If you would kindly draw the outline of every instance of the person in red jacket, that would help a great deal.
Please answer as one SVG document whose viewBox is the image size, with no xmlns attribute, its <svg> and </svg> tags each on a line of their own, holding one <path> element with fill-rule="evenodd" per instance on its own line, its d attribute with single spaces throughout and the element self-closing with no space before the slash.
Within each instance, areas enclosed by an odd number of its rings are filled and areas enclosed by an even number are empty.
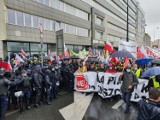
<svg viewBox="0 0 160 120">
<path fill-rule="evenodd" d="M 115 66 L 114 68 L 113 64 L 109 64 L 108 66 L 108 70 L 107 68 L 106 73 L 116 73 Z"/>
</svg>

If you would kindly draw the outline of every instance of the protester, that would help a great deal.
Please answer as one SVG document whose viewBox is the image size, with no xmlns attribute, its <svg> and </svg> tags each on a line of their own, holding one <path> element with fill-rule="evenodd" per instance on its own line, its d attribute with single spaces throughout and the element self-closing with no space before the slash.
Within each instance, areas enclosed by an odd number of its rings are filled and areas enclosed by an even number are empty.
<svg viewBox="0 0 160 120">
<path fill-rule="evenodd" d="M 160 120 L 160 89 L 151 87 L 149 90 L 149 98 L 147 99 L 141 99 L 138 103 L 138 113 L 137 120 Z"/>
<path fill-rule="evenodd" d="M 122 97 L 122 98 L 126 104 L 125 110 L 124 113 L 127 114 L 130 110 L 130 101 L 133 90 L 134 90 L 134 85 L 135 87 L 138 83 L 138 79 L 135 74 L 131 71 L 131 65 L 128 65 L 124 72 L 122 74 L 121 78 L 120 78 L 123 82 L 121 87 Z"/>
</svg>

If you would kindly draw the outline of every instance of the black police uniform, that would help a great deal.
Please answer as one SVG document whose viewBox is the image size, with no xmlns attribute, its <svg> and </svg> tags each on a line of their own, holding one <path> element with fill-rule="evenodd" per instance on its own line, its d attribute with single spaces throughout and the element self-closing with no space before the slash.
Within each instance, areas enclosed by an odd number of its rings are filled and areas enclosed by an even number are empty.
<svg viewBox="0 0 160 120">
<path fill-rule="evenodd" d="M 8 101 L 7 93 L 8 91 L 8 86 L 13 85 L 14 85 L 16 84 L 12 82 L 5 78 L 6 77 L 0 76 L 0 120 L 5 120 L 5 114 L 7 109 Z"/>
</svg>

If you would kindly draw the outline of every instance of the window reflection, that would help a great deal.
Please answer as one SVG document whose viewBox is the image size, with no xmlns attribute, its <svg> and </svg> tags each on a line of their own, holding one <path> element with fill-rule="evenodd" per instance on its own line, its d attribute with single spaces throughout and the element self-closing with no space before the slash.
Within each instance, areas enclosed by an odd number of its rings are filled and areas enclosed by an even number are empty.
<svg viewBox="0 0 160 120">
<path fill-rule="evenodd" d="M 23 13 L 21 12 L 16 12 L 17 14 L 17 25 L 24 26 Z"/>
<path fill-rule="evenodd" d="M 12 24 L 15 24 L 15 11 L 13 10 L 8 10 L 8 22 Z"/>
<path fill-rule="evenodd" d="M 25 14 L 25 26 L 31 27 L 31 15 L 27 14 Z"/>
</svg>

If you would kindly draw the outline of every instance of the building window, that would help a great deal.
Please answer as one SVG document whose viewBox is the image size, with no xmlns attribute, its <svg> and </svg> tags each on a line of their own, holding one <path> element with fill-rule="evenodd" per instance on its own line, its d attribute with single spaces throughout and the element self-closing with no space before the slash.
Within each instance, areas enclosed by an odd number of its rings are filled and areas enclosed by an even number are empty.
<svg viewBox="0 0 160 120">
<path fill-rule="evenodd" d="M 32 51 L 36 52 L 41 51 L 41 44 L 33 43 L 31 44 L 30 45 L 31 51 Z M 43 51 L 46 52 L 47 50 L 47 44 L 43 44 Z"/>
<path fill-rule="evenodd" d="M 44 4 L 48 6 L 49 6 L 49 0 L 44 0 Z"/>
<path fill-rule="evenodd" d="M 50 20 L 46 19 L 44 19 L 44 29 L 46 30 L 50 30 Z"/>
<path fill-rule="evenodd" d="M 24 24 L 23 13 L 21 12 L 16 12 L 17 14 L 17 25 L 24 26 Z"/>
<path fill-rule="evenodd" d="M 44 4 L 44 0 L 39 0 L 39 3 Z"/>
<path fill-rule="evenodd" d="M 55 31 L 55 21 L 52 21 L 51 19 L 51 27 L 52 29 L 50 30 Z"/>
<path fill-rule="evenodd" d="M 56 22 L 55 25 L 55 29 L 56 31 L 60 30 L 60 22 Z"/>
<path fill-rule="evenodd" d="M 40 24 L 40 22 L 43 26 L 44 28 L 44 18 L 41 18 L 40 16 L 39 21 L 39 23 L 37 24 Z"/>
<path fill-rule="evenodd" d="M 31 27 L 31 15 L 27 14 L 24 14 L 25 18 L 25 26 L 30 27 Z"/>
<path fill-rule="evenodd" d="M 7 50 L 10 51 L 15 52 L 13 51 L 18 52 L 20 52 L 22 48 L 24 51 L 29 51 L 29 43 L 25 43 L 15 42 L 7 42 Z"/>
<path fill-rule="evenodd" d="M 8 9 L 8 23 L 13 24 L 15 24 L 15 11 L 13 10 Z"/>
<path fill-rule="evenodd" d="M 97 31 L 96 32 L 96 39 L 100 39 L 99 40 L 103 39 L 103 32 Z"/>
<path fill-rule="evenodd" d="M 97 17 L 96 18 L 96 24 L 102 26 L 103 24 L 103 20 L 101 18 Z"/>
<path fill-rule="evenodd" d="M 37 16 L 33 16 L 33 26 L 34 28 L 38 28 L 38 17 Z"/>
<path fill-rule="evenodd" d="M 63 11 L 64 11 L 64 3 L 60 1 L 60 10 Z"/>
</svg>

